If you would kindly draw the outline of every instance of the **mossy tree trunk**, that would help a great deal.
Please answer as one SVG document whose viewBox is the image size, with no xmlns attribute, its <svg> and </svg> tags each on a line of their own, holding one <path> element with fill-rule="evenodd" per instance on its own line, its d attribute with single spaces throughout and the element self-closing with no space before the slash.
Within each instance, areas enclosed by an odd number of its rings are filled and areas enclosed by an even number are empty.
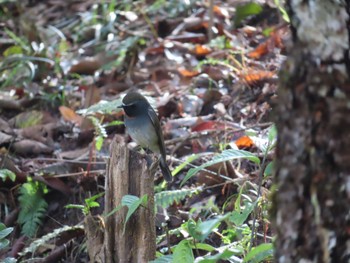
<svg viewBox="0 0 350 263">
<path fill-rule="evenodd" d="M 272 221 L 277 234 L 275 258 L 277 262 L 350 262 L 350 104 L 350 62 L 349 51 L 350 29 L 349 15 L 350 11 L 349 1 L 316 0 L 287 0 L 288 11 L 291 19 L 292 43 L 288 56 L 280 74 L 279 104 L 276 110 L 276 123 L 278 131 L 277 157 L 275 181 L 278 189 L 273 198 Z"/>
</svg>

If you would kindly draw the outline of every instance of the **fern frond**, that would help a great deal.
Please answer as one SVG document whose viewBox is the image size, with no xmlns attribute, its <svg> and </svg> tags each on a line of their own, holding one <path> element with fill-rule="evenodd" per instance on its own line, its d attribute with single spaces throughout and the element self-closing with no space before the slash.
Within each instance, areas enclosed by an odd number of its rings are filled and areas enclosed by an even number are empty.
<svg viewBox="0 0 350 263">
<path fill-rule="evenodd" d="M 202 187 L 196 187 L 198 188 L 190 189 L 183 189 L 177 190 L 165 191 L 155 194 L 155 202 L 156 206 L 162 206 L 160 207 L 166 208 L 175 202 L 179 202 L 186 198 L 188 196 L 192 196 L 192 194 L 196 194 L 201 191 L 202 191 Z"/>
<path fill-rule="evenodd" d="M 33 237 L 36 233 L 37 229 L 42 222 L 42 219 L 46 211 L 48 205 L 44 198 L 44 195 L 46 191 L 45 187 L 42 183 L 30 181 L 22 185 L 20 189 L 20 195 L 18 199 L 20 204 L 20 211 L 19 215 L 18 220 L 22 227 L 21 233 L 29 237 Z"/>
<path fill-rule="evenodd" d="M 47 234 L 34 241 L 27 247 L 21 252 L 19 254 L 20 256 L 24 256 L 28 253 L 34 254 L 35 252 L 38 248 L 47 244 L 53 239 L 57 238 L 60 235 L 65 232 L 71 231 L 84 230 L 84 226 L 80 224 L 73 226 L 64 226 L 60 228 L 52 230 L 54 231 L 52 232 Z"/>
</svg>

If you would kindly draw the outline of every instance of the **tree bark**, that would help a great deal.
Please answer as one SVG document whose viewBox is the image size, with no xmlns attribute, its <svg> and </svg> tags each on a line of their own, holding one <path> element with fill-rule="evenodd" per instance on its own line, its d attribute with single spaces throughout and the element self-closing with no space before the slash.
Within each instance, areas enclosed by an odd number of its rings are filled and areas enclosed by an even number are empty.
<svg viewBox="0 0 350 263">
<path fill-rule="evenodd" d="M 133 195 L 141 197 L 147 193 L 148 199 L 147 206 L 138 208 L 135 213 L 126 224 L 124 233 L 124 224 L 128 208 L 124 207 L 106 220 L 105 243 L 105 248 L 106 262 L 114 263 L 137 262 L 147 262 L 155 258 L 156 246 L 156 241 L 154 209 L 154 183 L 153 176 L 148 170 L 145 161 L 139 153 L 129 150 L 122 137 L 116 137 L 111 146 L 111 156 L 108 165 L 105 187 L 106 191 L 105 200 L 105 212 L 108 213 L 121 204 L 121 201 L 124 195 Z"/>
<path fill-rule="evenodd" d="M 350 66 L 349 48 L 350 30 L 349 16 L 350 10 L 349 1 L 314 0 L 289 0 L 287 3 L 291 20 L 291 27 L 293 38 L 293 44 L 287 60 L 280 73 L 279 102 L 276 111 L 276 122 L 278 133 L 276 172 L 275 179 L 277 190 L 273 197 L 272 222 L 276 231 L 275 254 L 276 262 L 350 262 L 350 95 L 350 82 L 349 78 Z"/>
<path fill-rule="evenodd" d="M 107 263 L 148 262 L 155 258 L 156 248 L 156 235 L 154 210 L 154 183 L 153 176 L 147 168 L 146 163 L 140 154 L 129 150 L 122 137 L 116 136 L 112 143 L 110 158 L 108 164 L 105 182 L 105 214 L 108 214 L 121 204 L 123 196 L 128 195 L 133 195 L 141 198 L 142 196 L 147 195 L 148 199 L 146 207 L 140 206 L 129 219 L 124 228 L 124 224 L 128 209 L 124 207 L 108 217 L 103 221 L 101 217 L 88 215 L 85 219 L 85 229 L 88 240 L 87 244 L 90 260 L 90 262 Z"/>
</svg>

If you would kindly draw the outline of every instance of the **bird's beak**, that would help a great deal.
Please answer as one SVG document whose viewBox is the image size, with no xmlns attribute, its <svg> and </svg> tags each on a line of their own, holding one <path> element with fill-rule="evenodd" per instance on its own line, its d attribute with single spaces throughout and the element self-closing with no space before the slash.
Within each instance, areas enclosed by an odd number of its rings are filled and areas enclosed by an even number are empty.
<svg viewBox="0 0 350 263">
<path fill-rule="evenodd" d="M 121 105 L 116 108 L 123 108 L 123 105 Z"/>
</svg>

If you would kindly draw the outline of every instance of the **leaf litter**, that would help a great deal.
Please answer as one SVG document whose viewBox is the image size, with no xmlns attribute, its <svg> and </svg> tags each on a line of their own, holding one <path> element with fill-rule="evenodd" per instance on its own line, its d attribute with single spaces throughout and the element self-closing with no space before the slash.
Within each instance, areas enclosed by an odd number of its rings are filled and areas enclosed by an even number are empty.
<svg viewBox="0 0 350 263">
<path fill-rule="evenodd" d="M 125 130 L 121 124 L 122 113 L 116 110 L 121 97 L 132 86 L 153 99 L 162 123 L 170 165 L 177 173 L 169 188 L 177 193 L 171 203 L 171 192 L 165 196 L 168 207 L 158 210 L 157 227 L 169 216 L 168 229 L 181 230 L 181 235 L 171 234 L 170 245 L 176 245 L 186 236 L 184 223 L 190 219 L 205 222 L 219 212 L 227 212 L 256 199 L 260 165 L 246 158 L 238 158 L 228 155 L 220 157 L 219 153 L 244 150 L 262 160 L 265 154 L 268 162 L 273 159 L 273 148 L 261 147 L 270 143 L 267 134 L 272 127 L 271 106 L 276 98 L 277 72 L 284 59 L 285 40 L 289 37 L 288 26 L 275 5 L 269 1 L 258 1 L 250 6 L 233 1 L 215 1 L 212 21 L 208 5 L 195 1 L 171 1 L 161 4 L 136 1 L 128 3 L 96 3 L 92 1 L 3 1 L 0 5 L 1 16 L 0 71 L 0 153 L 1 169 L 7 169 L 16 175 L 15 180 L 0 177 L 0 221 L 20 230 L 22 226 L 18 223 L 19 191 L 24 183 L 38 182 L 48 189 L 43 195 L 48 205 L 43 219 L 29 238 L 19 230 L 9 234 L 12 246 L 0 252 L 0 259 L 10 256 L 22 260 L 34 257 L 53 262 L 88 262 L 88 253 L 80 248 L 78 256 L 73 253 L 85 240 L 79 224 L 85 217 L 79 210 L 63 208 L 68 204 L 84 204 L 84 200 L 103 191 L 106 159 L 109 155 L 109 145 L 115 134 L 124 134 Z M 213 231 L 205 235 L 207 244 L 222 250 L 220 238 Z M 263 230 L 266 219 L 262 215 L 259 219 L 262 225 L 258 230 L 262 235 L 255 241 L 261 244 L 271 232 Z M 158 247 L 160 251 L 167 246 L 167 240 L 161 236 L 166 232 L 160 226 Z M 103 198 L 99 198 L 100 207 L 91 208 L 92 215 L 103 214 Z M 264 193 L 269 191 L 269 176 L 263 179 Z M 189 171 L 200 166 L 204 168 L 188 177 Z M 25 252 L 34 245 L 33 240 L 38 244 L 30 254 Z M 205 256 L 205 252 L 196 250 L 194 256 Z M 160 185 L 161 178 L 157 177 L 155 184 Z M 245 221 L 249 220 L 249 214 L 244 214 Z M 216 212 L 207 214 L 208 209 Z M 213 158 L 223 158 L 213 162 Z M 162 194 L 164 189 L 157 187 Z M 66 230 L 65 225 L 73 226 Z M 222 220 L 214 221 L 218 225 Z"/>
</svg>

